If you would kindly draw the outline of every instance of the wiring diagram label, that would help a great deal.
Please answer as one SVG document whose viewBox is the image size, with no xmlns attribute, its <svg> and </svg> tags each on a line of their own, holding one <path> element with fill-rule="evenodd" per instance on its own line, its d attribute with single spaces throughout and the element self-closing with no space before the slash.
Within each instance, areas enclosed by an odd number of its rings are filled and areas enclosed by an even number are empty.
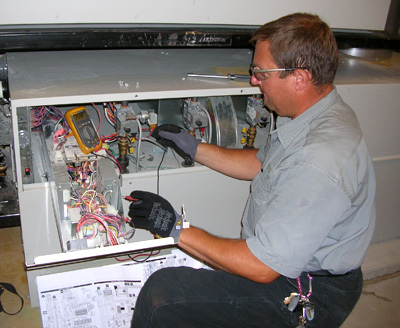
<svg viewBox="0 0 400 328">
<path fill-rule="evenodd" d="M 154 257 L 143 262 L 129 262 L 129 264 L 119 264 L 40 276 L 36 278 L 38 290 L 42 323 L 44 328 L 66 328 L 71 327 L 86 328 L 129 327 L 135 306 L 136 300 L 143 285 L 150 275 L 157 270 L 168 267 L 185 266 L 210 269 L 209 267 L 178 250 L 173 250 L 170 255 Z"/>
</svg>

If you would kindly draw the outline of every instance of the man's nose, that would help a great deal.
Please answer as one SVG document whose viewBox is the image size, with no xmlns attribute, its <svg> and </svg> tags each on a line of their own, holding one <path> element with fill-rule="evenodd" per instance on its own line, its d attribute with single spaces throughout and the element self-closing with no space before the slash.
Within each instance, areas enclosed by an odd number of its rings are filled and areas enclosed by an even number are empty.
<svg viewBox="0 0 400 328">
<path fill-rule="evenodd" d="M 253 75 L 252 74 L 250 81 L 251 84 L 254 85 L 260 85 L 261 81 L 260 81 Z"/>
</svg>

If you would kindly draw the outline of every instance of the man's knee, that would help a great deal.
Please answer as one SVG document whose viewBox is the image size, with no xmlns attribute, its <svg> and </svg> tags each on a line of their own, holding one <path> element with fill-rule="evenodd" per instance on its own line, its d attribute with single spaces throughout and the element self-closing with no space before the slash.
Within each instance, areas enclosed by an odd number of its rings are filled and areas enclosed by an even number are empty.
<svg viewBox="0 0 400 328">
<path fill-rule="evenodd" d="M 178 294 L 181 292 L 181 287 L 182 271 L 187 271 L 181 267 L 173 267 L 158 270 L 151 275 L 145 283 L 140 292 L 136 302 L 132 324 L 132 326 L 140 327 L 148 325 L 145 323 L 152 321 L 157 310 L 161 308 L 165 308 L 168 304 L 173 303 L 176 299 L 182 297 Z M 160 313 L 163 311 L 157 311 Z"/>
<path fill-rule="evenodd" d="M 145 283 L 140 292 L 140 296 L 138 300 L 141 302 L 144 301 L 152 308 L 161 306 L 169 302 L 170 298 L 179 297 L 179 292 L 182 286 L 184 278 L 182 276 L 182 271 L 186 271 L 181 267 L 172 267 L 158 270 L 151 275 Z"/>
</svg>

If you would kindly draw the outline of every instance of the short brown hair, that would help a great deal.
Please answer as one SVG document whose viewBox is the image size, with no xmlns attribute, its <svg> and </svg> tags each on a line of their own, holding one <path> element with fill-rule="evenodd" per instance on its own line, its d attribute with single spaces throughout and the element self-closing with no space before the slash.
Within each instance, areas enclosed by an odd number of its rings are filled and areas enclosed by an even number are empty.
<svg viewBox="0 0 400 328">
<path fill-rule="evenodd" d="M 299 67 L 304 67 L 311 73 L 313 82 L 315 86 L 319 86 L 327 84 L 332 84 L 335 76 L 338 65 L 338 50 L 336 40 L 329 26 L 316 15 L 305 13 L 295 13 L 265 24 L 254 32 L 251 41 L 254 45 L 258 40 L 270 42 L 270 51 L 273 58 L 278 67 L 282 68 Z M 281 73 L 282 78 L 294 72 L 286 71 Z"/>
</svg>

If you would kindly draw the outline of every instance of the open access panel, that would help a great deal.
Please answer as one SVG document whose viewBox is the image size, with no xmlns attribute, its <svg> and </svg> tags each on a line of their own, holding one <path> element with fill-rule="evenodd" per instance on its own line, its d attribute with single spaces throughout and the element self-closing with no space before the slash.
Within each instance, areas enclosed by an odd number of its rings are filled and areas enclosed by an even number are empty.
<svg viewBox="0 0 400 328">
<path fill-rule="evenodd" d="M 115 258 L 143 250 L 162 249 L 167 252 L 174 247 L 174 240 L 170 238 L 157 239 L 147 231 L 136 229 L 127 215 L 129 204 L 124 198 L 134 189 L 156 192 L 170 201 L 177 211 L 184 205 L 188 221 L 222 237 L 239 237 L 241 216 L 248 193 L 249 182 L 233 180 L 197 164 L 185 161 L 176 153 L 157 144 L 151 134 L 156 126 L 162 124 L 175 124 L 187 130 L 195 137 L 211 143 L 230 148 L 257 147 L 269 132 L 270 113 L 264 108 L 258 88 L 250 85 L 249 79 L 235 79 L 191 76 L 187 73 L 219 75 L 249 75 L 248 69 L 252 60 L 252 52 L 246 49 L 141 49 L 137 50 L 121 50 L 9 53 L 7 57 L 12 116 L 15 162 L 15 172 L 17 177 L 25 258 L 32 306 L 38 305 L 35 281 L 37 276 L 105 265 L 115 263 Z M 96 140 L 98 134 L 102 147 L 84 148 L 81 142 Z M 75 116 L 73 121 L 65 119 L 72 112 Z M 73 130 L 69 124 L 78 126 Z"/>
</svg>

